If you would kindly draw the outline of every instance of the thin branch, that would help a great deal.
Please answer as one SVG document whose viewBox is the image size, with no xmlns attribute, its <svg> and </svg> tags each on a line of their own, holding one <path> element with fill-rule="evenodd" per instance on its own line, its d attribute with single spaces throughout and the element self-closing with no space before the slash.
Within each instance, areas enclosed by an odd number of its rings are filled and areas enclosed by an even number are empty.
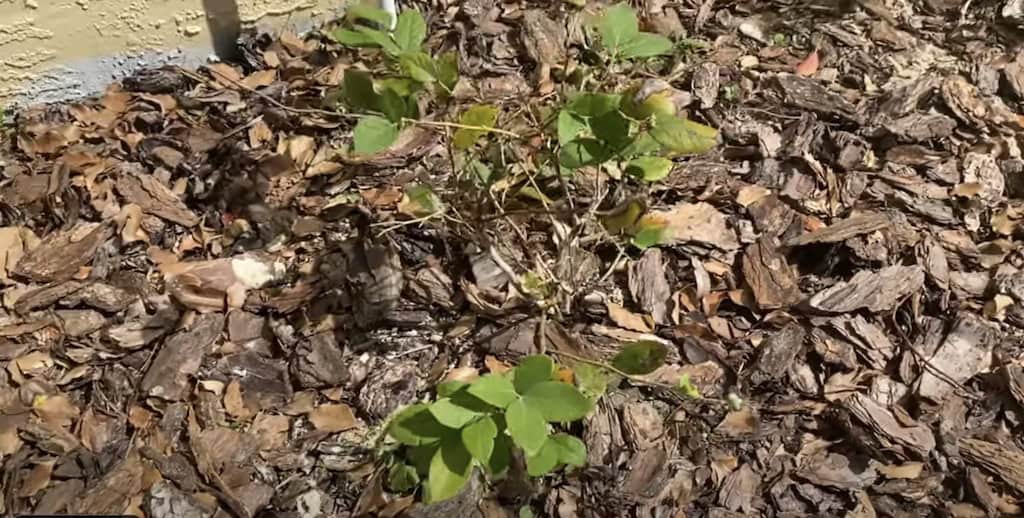
<svg viewBox="0 0 1024 518">
<path fill-rule="evenodd" d="M 522 138 L 520 135 L 514 132 L 493 127 L 485 126 L 468 125 L 457 123 L 441 121 L 434 121 L 404 118 L 403 121 L 409 123 L 422 126 L 435 127 L 443 127 L 495 133 L 512 137 L 518 139 Z"/>
</svg>

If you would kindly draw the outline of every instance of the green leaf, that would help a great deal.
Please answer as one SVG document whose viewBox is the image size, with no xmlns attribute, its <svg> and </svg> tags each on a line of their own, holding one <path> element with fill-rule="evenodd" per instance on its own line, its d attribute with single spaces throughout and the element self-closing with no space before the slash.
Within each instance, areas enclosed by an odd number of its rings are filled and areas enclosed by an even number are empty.
<svg viewBox="0 0 1024 518">
<path fill-rule="evenodd" d="M 602 142 L 591 138 L 579 138 L 561 147 L 559 154 L 559 163 L 564 167 L 571 169 L 575 169 L 590 165 L 596 165 L 605 162 L 611 157 L 611 153 Z"/>
<path fill-rule="evenodd" d="M 510 380 L 503 376 L 495 374 L 488 374 L 481 377 L 470 385 L 467 392 L 475 396 L 481 400 L 489 404 L 499 408 L 506 408 L 517 396 L 514 385 Z"/>
<path fill-rule="evenodd" d="M 601 217 L 601 223 L 610 234 L 617 235 L 631 232 L 634 227 L 637 223 L 646 209 L 645 205 L 640 199 L 632 199 L 618 206 L 605 216 Z"/>
<path fill-rule="evenodd" d="M 458 380 L 453 380 L 438 384 L 436 389 L 439 397 L 448 397 L 470 385 L 467 382 Z"/>
<path fill-rule="evenodd" d="M 607 49 L 615 51 L 634 38 L 639 32 L 639 24 L 636 16 L 632 9 L 625 3 L 620 3 L 606 9 L 603 14 L 598 25 L 598 31 L 600 35 L 602 45 Z"/>
<path fill-rule="evenodd" d="M 557 123 L 557 132 L 559 144 L 564 146 L 589 130 L 588 124 L 582 117 L 564 109 L 559 112 Z"/>
<path fill-rule="evenodd" d="M 498 115 L 498 107 L 491 105 L 476 105 L 469 108 L 460 116 L 459 123 L 468 126 L 475 126 L 491 128 L 496 122 Z M 457 149 L 465 150 L 473 146 L 479 138 L 489 132 L 482 130 L 460 128 L 453 134 L 453 146 Z"/>
<path fill-rule="evenodd" d="M 656 34 L 641 32 L 622 44 L 619 48 L 619 54 L 622 58 L 631 59 L 652 57 L 665 54 L 672 50 L 673 46 L 672 41 L 663 36 Z"/>
<path fill-rule="evenodd" d="M 399 62 L 402 69 L 413 79 L 422 83 L 430 83 L 436 80 L 437 72 L 437 67 L 435 62 L 430 56 L 423 52 L 417 51 L 410 51 L 402 54 L 399 58 Z"/>
<path fill-rule="evenodd" d="M 393 491 L 401 493 L 407 492 L 415 488 L 419 481 L 418 473 L 414 467 L 403 463 L 396 463 L 390 467 L 388 478 L 388 486 Z"/>
<path fill-rule="evenodd" d="M 552 444 L 551 438 L 548 438 L 542 448 L 534 455 L 526 455 L 527 471 L 528 475 L 536 477 L 545 475 L 556 468 L 559 462 L 559 452 L 558 447 Z"/>
<path fill-rule="evenodd" d="M 439 213 L 444 210 L 444 203 L 430 187 L 426 185 L 412 185 L 404 189 L 403 196 L 398 205 L 398 211 L 403 214 L 416 218 L 425 218 Z"/>
<path fill-rule="evenodd" d="M 668 150 L 683 155 L 704 153 L 714 148 L 718 143 L 718 130 L 681 117 L 658 114 L 654 120 L 654 126 L 651 130 L 652 137 Z"/>
<path fill-rule="evenodd" d="M 479 160 L 474 158 L 466 166 L 471 178 L 477 183 L 484 186 L 489 186 L 493 184 L 496 179 L 492 170 L 489 165 Z"/>
<path fill-rule="evenodd" d="M 644 375 L 654 371 L 663 364 L 667 356 L 668 350 L 666 346 L 659 342 L 647 340 L 643 341 L 637 341 L 624 346 L 611 362 L 614 367 L 628 374 L 635 375 Z"/>
<path fill-rule="evenodd" d="M 652 154 L 661 150 L 661 145 L 647 132 L 639 132 L 633 139 L 627 147 L 620 152 L 624 157 L 634 157 L 648 155 Z"/>
<path fill-rule="evenodd" d="M 398 123 L 409 114 L 409 105 L 405 99 L 396 91 L 389 89 L 385 89 L 377 96 L 377 110 L 384 114 L 388 120 Z"/>
<path fill-rule="evenodd" d="M 391 15 L 388 11 L 368 5 L 359 3 L 353 3 L 347 7 L 346 16 L 349 20 L 355 20 L 362 19 L 377 23 L 385 27 L 389 27 L 391 23 Z"/>
<path fill-rule="evenodd" d="M 680 393 L 685 396 L 690 398 L 697 399 L 701 397 L 700 391 L 691 381 L 689 374 L 683 374 L 678 381 L 677 388 Z"/>
<path fill-rule="evenodd" d="M 535 385 L 539 383 L 551 380 L 555 370 L 555 366 L 550 357 L 543 355 L 532 355 L 523 358 L 513 372 L 513 380 L 516 391 L 520 394 L 525 394 Z"/>
<path fill-rule="evenodd" d="M 372 79 L 369 73 L 361 70 L 350 69 L 345 72 L 342 86 L 344 95 L 347 103 L 354 108 L 365 110 L 376 110 L 378 107 L 378 95 L 375 90 Z"/>
<path fill-rule="evenodd" d="M 411 51 L 418 50 L 422 44 L 426 35 L 427 27 L 423 17 L 418 11 L 406 9 L 402 11 L 398 16 L 393 35 L 395 42 L 402 51 Z"/>
<path fill-rule="evenodd" d="M 595 137 L 607 144 L 612 149 L 619 149 L 624 147 L 628 144 L 630 136 L 630 121 L 617 111 L 611 111 L 602 115 L 595 117 L 590 120 L 590 126 Z"/>
<path fill-rule="evenodd" d="M 459 77 L 459 58 L 458 53 L 452 51 L 442 54 L 436 61 L 436 76 L 439 83 L 443 88 L 446 93 L 450 94 L 454 89 Z"/>
<path fill-rule="evenodd" d="M 377 83 L 382 90 L 391 90 L 401 97 L 407 97 L 413 94 L 419 89 L 419 85 L 414 81 L 408 78 L 400 77 L 391 77 L 378 80 Z"/>
<path fill-rule="evenodd" d="M 566 104 L 565 109 L 574 114 L 585 117 L 597 117 L 618 109 L 621 100 L 621 96 L 617 94 L 589 93 L 580 93 L 575 96 Z"/>
<path fill-rule="evenodd" d="M 669 239 L 668 226 L 668 222 L 654 215 L 644 215 L 638 220 L 633 229 L 634 234 L 630 242 L 635 246 L 641 250 L 667 242 Z"/>
<path fill-rule="evenodd" d="M 394 143 L 398 135 L 398 127 L 393 123 L 383 118 L 375 116 L 369 116 L 361 119 L 353 131 L 354 142 L 353 149 L 357 154 L 372 154 L 386 149 Z"/>
<path fill-rule="evenodd" d="M 417 446 L 437 442 L 446 433 L 450 432 L 431 413 L 426 404 L 419 403 L 410 406 L 402 410 L 395 415 L 388 428 L 388 434 L 400 443 L 411 446 Z"/>
<path fill-rule="evenodd" d="M 576 382 L 579 389 L 582 393 L 593 401 L 599 398 L 606 392 L 609 381 L 609 376 L 605 369 L 588 363 L 578 362 L 573 367 Z"/>
<path fill-rule="evenodd" d="M 345 28 L 339 28 L 331 33 L 331 37 L 337 42 L 345 46 L 361 48 L 366 47 L 378 47 L 375 39 L 368 36 L 363 32 L 353 30 Z"/>
<path fill-rule="evenodd" d="M 391 35 L 385 32 L 367 27 L 357 26 L 355 30 L 361 33 L 387 53 L 393 56 L 396 56 L 400 54 L 401 50 L 393 40 Z"/>
<path fill-rule="evenodd" d="M 428 476 L 430 464 L 434 456 L 441 446 L 441 441 L 431 443 L 420 446 L 410 447 L 406 449 L 407 453 L 406 457 L 414 468 L 421 478 Z M 450 435 L 452 431 L 446 428 L 446 435 Z"/>
<path fill-rule="evenodd" d="M 523 401 L 531 408 L 537 410 L 548 422 L 571 422 L 585 417 L 592 408 L 592 402 L 570 384 L 558 381 L 546 381 L 533 386 L 523 396 Z"/>
<path fill-rule="evenodd" d="M 490 461 L 494 447 L 497 434 L 497 427 L 493 420 L 488 416 L 484 416 L 470 424 L 461 430 L 461 438 L 463 443 L 466 448 L 472 455 L 476 459 L 482 464 L 486 464 Z"/>
<path fill-rule="evenodd" d="M 544 444 L 548 435 L 548 427 L 542 414 L 536 409 L 526 404 L 525 400 L 517 399 L 508 406 L 505 415 L 508 431 L 516 445 L 523 449 L 528 455 L 536 454 Z"/>
<path fill-rule="evenodd" d="M 548 442 L 553 444 L 558 453 L 559 462 L 572 466 L 580 467 L 586 464 L 587 456 L 586 447 L 584 443 L 576 437 L 563 433 L 559 433 L 550 437 Z"/>
<path fill-rule="evenodd" d="M 468 479 L 472 469 L 471 456 L 457 435 L 444 440 L 432 459 L 430 464 L 424 500 L 428 503 L 433 503 L 445 500 L 457 495 L 465 484 Z"/>
<path fill-rule="evenodd" d="M 510 463 L 511 455 L 511 444 L 506 434 L 500 433 L 495 438 L 491 456 L 485 466 L 488 472 L 492 475 L 496 475 L 500 474 L 507 469 Z"/>
<path fill-rule="evenodd" d="M 466 407 L 453 402 L 451 398 L 442 398 L 429 405 L 430 411 L 437 421 L 448 428 L 459 429 L 475 419 L 481 414 L 477 411 Z"/>
<path fill-rule="evenodd" d="M 649 182 L 654 182 L 662 179 L 668 176 L 673 166 L 673 162 L 665 158 L 647 156 L 649 157 L 641 157 L 631 160 L 627 165 L 625 172 L 639 179 Z"/>
</svg>

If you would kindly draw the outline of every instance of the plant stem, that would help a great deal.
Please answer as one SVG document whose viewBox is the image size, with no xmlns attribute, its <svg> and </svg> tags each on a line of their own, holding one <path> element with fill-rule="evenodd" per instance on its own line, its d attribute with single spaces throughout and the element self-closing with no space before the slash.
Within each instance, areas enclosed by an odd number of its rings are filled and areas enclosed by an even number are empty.
<svg viewBox="0 0 1024 518">
<path fill-rule="evenodd" d="M 495 133 L 501 134 L 518 139 L 522 138 L 519 134 L 510 131 L 492 127 L 484 126 L 467 125 L 458 123 L 439 121 L 433 121 L 403 118 L 403 122 L 424 126 L 439 127 L 448 127 L 452 128 Z"/>
</svg>

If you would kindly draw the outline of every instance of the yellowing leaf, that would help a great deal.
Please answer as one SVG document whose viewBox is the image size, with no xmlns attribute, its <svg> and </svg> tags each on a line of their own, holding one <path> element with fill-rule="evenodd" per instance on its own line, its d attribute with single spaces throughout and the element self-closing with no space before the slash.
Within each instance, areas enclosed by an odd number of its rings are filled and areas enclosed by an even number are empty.
<svg viewBox="0 0 1024 518">
<path fill-rule="evenodd" d="M 466 126 L 473 126 L 483 128 L 492 128 L 496 122 L 498 114 L 498 108 L 492 105 L 478 105 L 470 107 L 460 117 L 459 123 Z M 453 140 L 453 146 L 457 149 L 465 150 L 471 148 L 481 136 L 485 135 L 488 131 L 485 129 L 478 129 L 460 128 L 454 133 Z"/>
<path fill-rule="evenodd" d="M 613 235 L 617 235 L 627 233 L 634 227 L 645 210 L 646 206 L 641 200 L 633 199 L 621 205 L 605 216 L 601 217 L 601 222 L 607 231 Z"/>
<path fill-rule="evenodd" d="M 708 126 L 681 117 L 662 114 L 656 114 L 654 126 L 650 132 L 653 138 L 667 150 L 682 155 L 691 155 L 704 153 L 712 149 L 718 144 L 719 136 L 717 130 Z"/>
<path fill-rule="evenodd" d="M 443 211 L 443 203 L 430 187 L 425 185 L 414 185 L 405 189 L 402 199 L 398 206 L 398 211 L 403 214 L 416 218 L 422 218 L 431 216 Z"/>
</svg>

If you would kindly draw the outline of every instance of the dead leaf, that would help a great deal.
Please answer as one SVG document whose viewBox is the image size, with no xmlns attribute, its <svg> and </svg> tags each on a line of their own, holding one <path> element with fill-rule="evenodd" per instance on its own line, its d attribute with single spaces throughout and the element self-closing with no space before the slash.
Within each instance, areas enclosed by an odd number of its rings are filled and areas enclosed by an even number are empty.
<svg viewBox="0 0 1024 518">
<path fill-rule="evenodd" d="M 348 405 L 342 404 L 330 404 L 318 406 L 307 416 L 316 429 L 332 433 L 339 432 L 351 429 L 357 427 L 357 422 L 351 409 Z"/>
<path fill-rule="evenodd" d="M 231 416 L 237 419 L 244 419 L 250 417 L 253 413 L 245 404 L 242 396 L 241 385 L 237 379 L 232 379 L 225 388 L 223 400 L 225 411 Z"/>
<path fill-rule="evenodd" d="M 819 58 L 817 49 L 810 52 L 803 61 L 800 62 L 795 68 L 795 74 L 806 77 L 814 76 L 817 72 L 819 64 Z"/>
<path fill-rule="evenodd" d="M 634 313 L 617 304 L 611 302 L 607 302 L 606 307 L 610 319 L 622 328 L 640 332 L 652 332 L 654 327 L 651 317 Z"/>
</svg>

